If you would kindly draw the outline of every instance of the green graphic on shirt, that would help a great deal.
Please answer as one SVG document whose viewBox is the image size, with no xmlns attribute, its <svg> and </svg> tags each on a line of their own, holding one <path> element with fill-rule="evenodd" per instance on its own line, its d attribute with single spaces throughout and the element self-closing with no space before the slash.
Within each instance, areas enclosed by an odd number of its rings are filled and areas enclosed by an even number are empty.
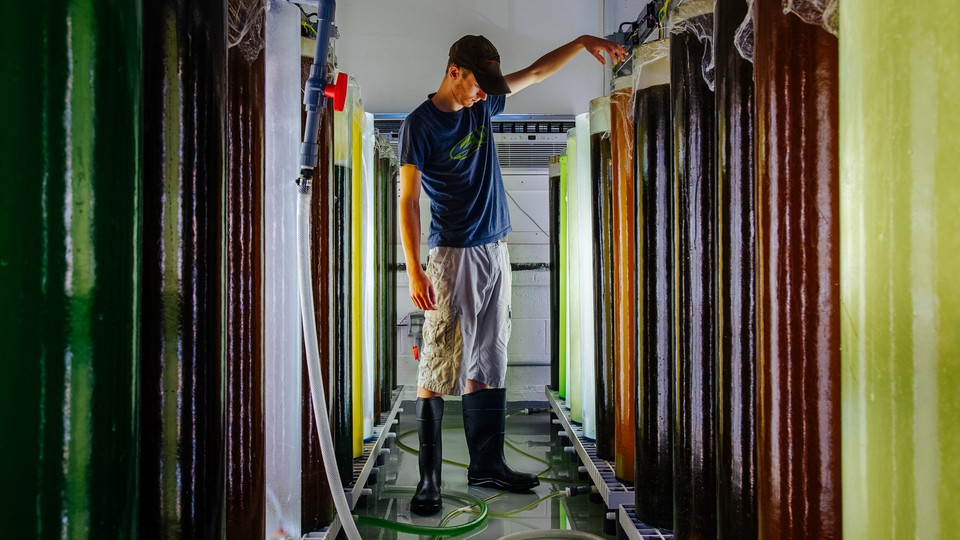
<svg viewBox="0 0 960 540">
<path fill-rule="evenodd" d="M 463 160 L 477 152 L 484 143 L 486 138 L 485 126 L 480 126 L 457 143 L 450 151 L 450 158 L 456 160 Z"/>
</svg>

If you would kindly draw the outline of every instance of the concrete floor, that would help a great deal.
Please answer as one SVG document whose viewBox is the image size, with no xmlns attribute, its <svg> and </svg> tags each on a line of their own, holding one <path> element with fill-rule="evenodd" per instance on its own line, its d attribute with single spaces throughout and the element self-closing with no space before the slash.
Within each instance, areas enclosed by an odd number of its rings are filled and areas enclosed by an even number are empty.
<svg viewBox="0 0 960 540">
<path fill-rule="evenodd" d="M 576 461 L 563 451 L 544 398 L 544 387 L 549 381 L 549 366 L 513 366 L 508 369 L 508 412 L 523 408 L 540 409 L 544 412 L 510 416 L 507 420 L 507 440 L 529 457 L 508 446 L 504 449 L 507 460 L 517 470 L 539 473 L 542 484 L 529 493 L 504 493 L 492 489 L 468 487 L 465 467 L 444 462 L 442 469 L 442 493 L 462 492 L 483 499 L 498 495 L 489 505 L 490 515 L 484 524 L 470 533 L 450 538 L 498 539 L 512 533 L 533 530 L 545 531 L 542 538 L 551 538 L 548 529 L 573 529 L 591 532 L 603 538 L 616 538 L 603 533 L 605 510 L 603 503 L 593 502 L 587 494 L 573 497 L 559 496 L 536 502 L 573 485 L 583 485 L 587 483 L 578 477 Z M 384 518 L 403 523 L 435 525 L 447 514 L 467 505 L 445 497 L 443 510 L 436 516 L 424 518 L 409 512 L 409 494 L 392 493 L 396 487 L 415 487 L 419 478 L 417 455 L 401 448 L 401 444 L 415 449 L 418 444 L 415 415 L 415 366 L 400 366 L 397 378 L 405 385 L 401 397 L 403 412 L 399 415 L 398 440 L 391 443 L 391 452 L 384 466 L 373 496 L 369 497 L 365 508 L 356 510 L 357 514 Z M 452 397 L 445 402 L 443 441 L 444 458 L 466 464 L 469 459 L 462 427 L 460 400 Z M 427 537 L 362 525 L 360 531 L 365 539 L 402 539 Z M 454 525 L 467 523 L 474 516 L 463 513 L 448 523 Z M 531 508 L 506 515 L 531 504 Z"/>
</svg>

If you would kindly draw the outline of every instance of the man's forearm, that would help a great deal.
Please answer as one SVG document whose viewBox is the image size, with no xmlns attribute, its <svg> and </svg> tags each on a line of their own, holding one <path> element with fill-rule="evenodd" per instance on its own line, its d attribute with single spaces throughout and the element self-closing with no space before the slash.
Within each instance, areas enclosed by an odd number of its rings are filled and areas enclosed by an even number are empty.
<svg viewBox="0 0 960 540">
<path fill-rule="evenodd" d="M 549 52 L 542 56 L 529 66 L 528 70 L 534 78 L 533 82 L 539 82 L 547 78 L 557 72 L 583 49 L 582 36 Z"/>
<path fill-rule="evenodd" d="M 400 217 L 401 237 L 408 273 L 413 266 L 419 267 L 421 263 L 419 258 L 420 250 L 420 215 L 419 201 L 401 201 L 399 209 Z"/>
</svg>

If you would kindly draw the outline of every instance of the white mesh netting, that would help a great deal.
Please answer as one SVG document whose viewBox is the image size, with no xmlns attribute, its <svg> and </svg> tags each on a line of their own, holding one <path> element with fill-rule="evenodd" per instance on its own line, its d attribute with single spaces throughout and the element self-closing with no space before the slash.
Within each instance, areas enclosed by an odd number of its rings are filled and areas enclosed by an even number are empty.
<svg viewBox="0 0 960 540">
<path fill-rule="evenodd" d="M 265 14 L 268 4 L 267 0 L 228 0 L 227 15 L 228 31 L 227 42 L 228 48 L 238 47 L 245 59 L 249 62 L 253 62 L 260 53 L 264 45 L 264 37 L 263 30 Z"/>
<path fill-rule="evenodd" d="M 713 22 L 714 0 L 681 0 L 671 6 L 668 26 L 670 34 L 689 32 L 705 45 L 705 49 L 701 64 L 703 77 L 710 89 L 714 90 L 714 68 L 715 64 L 713 50 Z"/>
</svg>

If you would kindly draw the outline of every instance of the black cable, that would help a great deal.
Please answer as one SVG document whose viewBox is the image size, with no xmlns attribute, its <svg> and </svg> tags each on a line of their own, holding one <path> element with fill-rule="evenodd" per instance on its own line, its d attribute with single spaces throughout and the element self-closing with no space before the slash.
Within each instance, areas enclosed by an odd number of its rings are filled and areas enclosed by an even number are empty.
<svg viewBox="0 0 960 540">
<path fill-rule="evenodd" d="M 305 12 L 305 11 L 300 4 L 295 4 L 301 12 L 305 18 L 309 21 L 311 17 L 318 17 L 317 13 L 313 13 L 309 14 Z"/>
</svg>

